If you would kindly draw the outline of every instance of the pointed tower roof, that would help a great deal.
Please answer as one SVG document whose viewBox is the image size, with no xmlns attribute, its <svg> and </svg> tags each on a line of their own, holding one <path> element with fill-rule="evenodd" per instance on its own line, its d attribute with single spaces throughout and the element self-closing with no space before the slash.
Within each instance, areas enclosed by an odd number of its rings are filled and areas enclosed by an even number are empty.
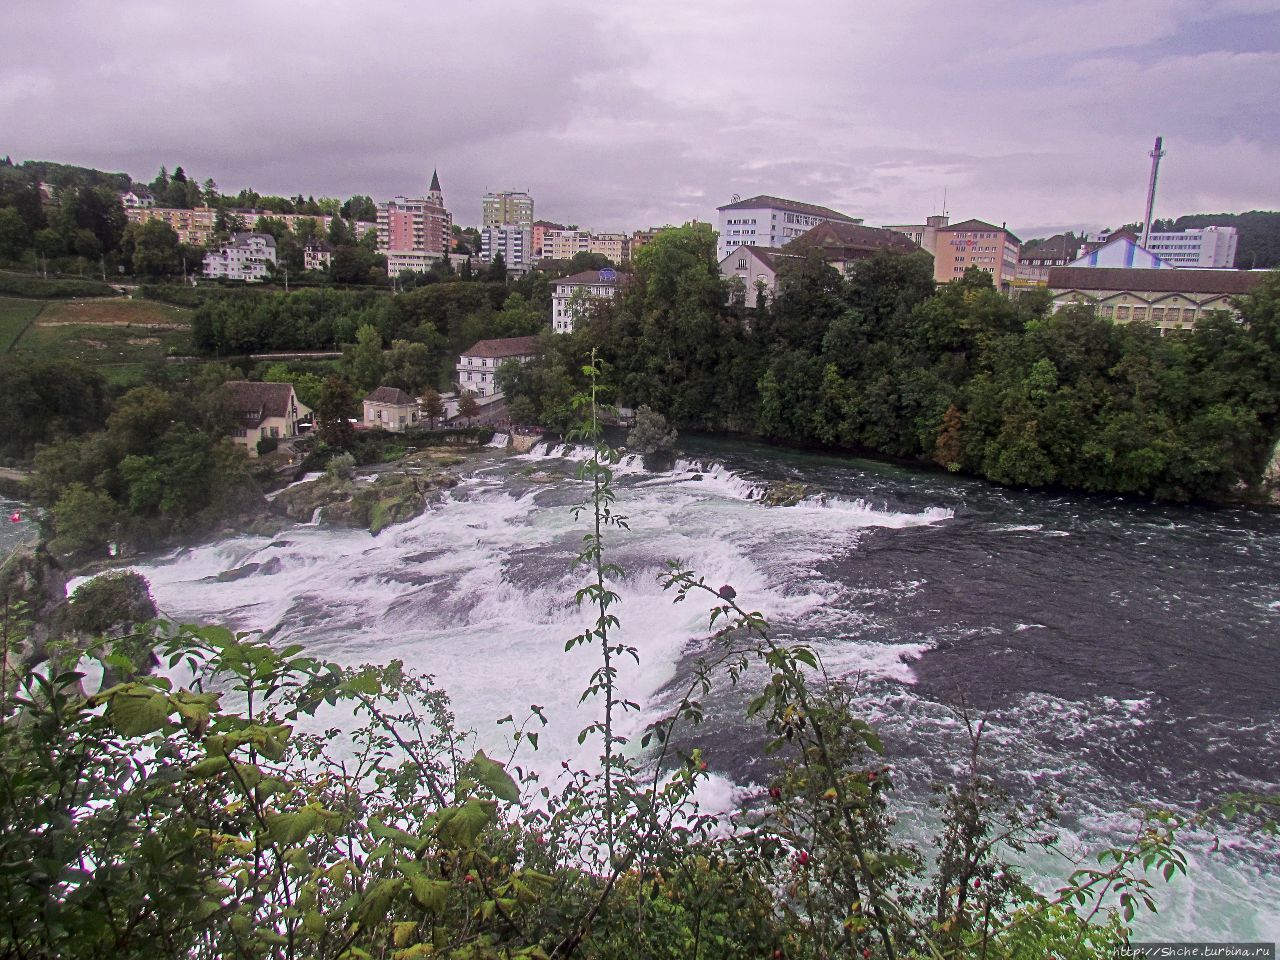
<svg viewBox="0 0 1280 960">
<path fill-rule="evenodd" d="M 438 193 L 441 192 L 441 188 L 437 170 L 433 170 L 433 175 L 429 191 Z"/>
</svg>

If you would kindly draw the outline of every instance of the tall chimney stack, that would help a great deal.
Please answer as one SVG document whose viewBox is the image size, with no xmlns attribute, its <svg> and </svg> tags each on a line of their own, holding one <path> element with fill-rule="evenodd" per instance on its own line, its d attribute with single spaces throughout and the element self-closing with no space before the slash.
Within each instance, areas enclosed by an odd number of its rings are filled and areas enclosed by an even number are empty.
<svg viewBox="0 0 1280 960">
<path fill-rule="evenodd" d="M 1148 245 L 1151 231 L 1159 164 L 1165 152 L 1162 148 L 1162 137 L 1156 136 L 1154 148 L 1149 154 L 1152 160 L 1146 207 L 1141 244 L 1145 249 Z"/>
</svg>

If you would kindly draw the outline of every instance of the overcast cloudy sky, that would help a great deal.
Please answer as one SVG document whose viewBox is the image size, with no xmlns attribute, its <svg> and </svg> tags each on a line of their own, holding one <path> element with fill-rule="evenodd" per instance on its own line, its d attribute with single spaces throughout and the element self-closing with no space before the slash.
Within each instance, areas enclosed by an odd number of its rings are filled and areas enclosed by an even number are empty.
<svg viewBox="0 0 1280 960">
<path fill-rule="evenodd" d="M 734 194 L 768 193 L 829 205 L 874 224 L 915 221 L 940 209 L 944 188 L 953 220 L 979 216 L 1033 236 L 1059 228 L 1113 225 L 1141 218 L 1152 139 L 1167 139 L 1156 215 L 1280 208 L 1280 0 L 704 0 L 648 0 L 642 3 L 467 0 L 265 0 L 210 3 L 47 0 L 8 6 L 0 34 L 0 154 L 123 170 L 149 181 L 162 164 L 216 180 L 222 190 L 323 196 L 422 194 L 436 167 L 456 223 L 475 224 L 486 189 L 528 189 L 539 217 L 605 230 L 709 218 Z"/>
</svg>

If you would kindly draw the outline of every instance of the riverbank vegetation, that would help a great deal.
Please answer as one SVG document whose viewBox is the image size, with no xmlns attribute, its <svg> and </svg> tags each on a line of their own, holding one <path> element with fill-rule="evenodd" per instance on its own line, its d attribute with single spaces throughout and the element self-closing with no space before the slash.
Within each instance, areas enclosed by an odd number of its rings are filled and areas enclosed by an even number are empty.
<svg viewBox="0 0 1280 960">
<path fill-rule="evenodd" d="M 738 431 L 775 439 L 933 463 L 1009 485 L 1137 494 L 1177 500 L 1226 500 L 1257 490 L 1280 434 L 1280 280 L 1272 279 L 1241 303 L 1241 322 L 1221 313 L 1201 320 L 1195 330 L 1163 336 L 1146 324 L 1115 325 L 1082 306 L 1051 313 L 1042 291 L 1009 300 L 977 269 L 949 284 L 935 288 L 929 256 L 881 253 L 856 265 L 846 278 L 816 258 L 783 267 L 776 298 L 755 297 L 755 307 L 727 307 L 711 230 L 691 227 L 663 232 L 635 257 L 635 278 L 615 301 L 599 301 L 574 333 L 546 339 L 544 356 L 523 368 L 502 371 L 512 409 L 537 422 L 561 429 L 573 419 L 566 400 L 581 388 L 579 369 L 593 348 L 603 360 L 624 406 L 648 405 L 682 428 Z"/>
<path fill-rule="evenodd" d="M 911 845 L 894 829 L 896 773 L 874 729 L 859 717 L 849 686 L 825 673 L 814 651 L 775 639 L 766 620 L 727 584 L 716 587 L 675 563 L 660 578 L 673 600 L 701 606 L 709 618 L 689 680 L 634 744 L 620 733 L 622 717 L 638 708 L 620 685 L 617 663 L 641 653 L 619 641 L 613 551 L 628 527 L 610 481 L 617 455 L 601 442 L 594 395 L 577 403 L 593 418 L 574 438 L 594 448 L 578 475 L 589 495 L 580 508 L 583 631 L 566 642 L 599 654 L 582 696 L 596 708 L 579 738 L 589 760 L 543 758 L 555 719 L 535 703 L 498 719 L 498 737 L 457 729 L 446 693 L 398 663 L 344 667 L 226 628 L 142 623 L 136 583 L 113 584 L 82 602 L 105 637 L 89 649 L 113 675 L 96 690 L 76 668 L 81 650 L 47 642 L 43 671 L 9 657 L 33 630 L 31 610 L 50 622 L 49 598 L 5 589 L 0 630 L 7 673 L 0 687 L 0 895 L 6 906 L 0 954 L 31 957 L 452 958 L 761 958 L 816 960 L 831 958 L 1111 958 L 1137 913 L 1157 906 L 1158 884 L 1186 872 L 1174 836 L 1191 818 L 1153 810 L 1137 817 L 1133 842 L 1083 862 L 1054 889 L 1035 890 L 1016 866 L 1028 846 L 1055 848 L 1053 807 L 1013 803 L 981 756 L 982 722 L 966 715 L 971 748 L 939 795 L 940 832 L 930 844 Z M 707 695 L 730 684 L 753 691 L 745 719 L 770 745 L 758 788 L 737 811 L 717 813 L 697 803 L 716 751 L 698 732 Z M 1265 809 L 1255 800 L 1235 797 L 1213 811 L 1252 817 Z M 147 671 L 153 653 L 188 683 Z"/>
</svg>

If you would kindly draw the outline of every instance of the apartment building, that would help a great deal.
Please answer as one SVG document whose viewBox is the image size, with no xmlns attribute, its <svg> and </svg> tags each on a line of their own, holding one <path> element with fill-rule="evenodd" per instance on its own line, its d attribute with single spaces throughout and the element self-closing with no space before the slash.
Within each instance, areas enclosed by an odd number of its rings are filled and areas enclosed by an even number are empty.
<svg viewBox="0 0 1280 960">
<path fill-rule="evenodd" d="M 557 333 L 572 333 L 576 320 L 582 319 L 582 306 L 587 299 L 613 299 L 619 290 L 619 275 L 612 269 L 606 268 L 599 270 L 583 271 L 555 281 L 552 300 L 552 328 Z"/>
<path fill-rule="evenodd" d="M 321 271 L 331 265 L 333 249 L 328 242 L 321 240 L 314 240 L 307 243 L 304 247 L 304 269 Z"/>
<path fill-rule="evenodd" d="M 485 226 L 481 231 L 481 258 L 491 263 L 500 252 L 506 266 L 519 272 L 531 267 L 533 260 L 533 228 L 514 224 L 509 223 L 493 226 Z"/>
<path fill-rule="evenodd" d="M 819 205 L 765 195 L 761 195 L 745 200 L 738 200 L 717 208 L 719 237 L 717 255 L 721 261 L 736 246 L 748 245 L 777 249 L 821 223 L 834 221 L 861 225 L 864 221 Z"/>
<path fill-rule="evenodd" d="M 819 224 L 795 239 L 784 245 L 781 252 L 786 255 L 802 258 L 816 251 L 829 264 L 843 274 L 848 274 L 858 262 L 868 259 L 883 250 L 899 253 L 919 252 L 920 246 L 898 231 L 835 221 Z"/>
<path fill-rule="evenodd" d="M 539 259 L 547 255 L 543 252 L 545 236 L 548 231 L 561 231 L 565 229 L 565 225 L 547 221 L 538 220 L 533 223 L 532 230 L 533 258 Z"/>
<path fill-rule="evenodd" d="M 378 204 L 378 249 L 388 257 L 388 273 L 394 276 L 400 271 L 392 266 L 393 261 L 403 263 L 409 260 L 418 263 L 424 259 L 437 260 L 446 255 L 451 246 L 452 216 L 445 207 L 437 173 L 433 172 L 430 189 L 426 197 L 412 199 L 402 196 Z"/>
<path fill-rule="evenodd" d="M 534 200 L 527 192 L 503 191 L 484 195 L 482 199 L 482 227 L 499 227 L 505 225 L 516 225 L 532 230 L 534 223 Z"/>
<path fill-rule="evenodd" d="M 125 208 L 126 219 L 131 223 L 141 224 L 154 220 L 158 220 L 166 223 L 175 230 L 181 243 L 190 245 L 207 246 L 213 241 L 218 210 L 207 206 L 203 206 L 190 209 L 137 206 Z M 245 224 L 251 228 L 254 224 Z"/>
<path fill-rule="evenodd" d="M 277 262 L 275 238 L 268 234 L 250 233 L 237 233 L 217 250 L 206 253 L 203 264 L 203 272 L 206 277 L 255 282 L 266 279 Z"/>
<path fill-rule="evenodd" d="M 1049 268 L 1057 266 L 1066 266 L 1076 260 L 1081 242 L 1078 238 L 1064 234 L 1057 234 L 1038 243 L 1029 249 L 1024 247 L 1020 253 L 1015 281 L 1020 286 L 1042 286 L 1047 283 Z"/>
</svg>

